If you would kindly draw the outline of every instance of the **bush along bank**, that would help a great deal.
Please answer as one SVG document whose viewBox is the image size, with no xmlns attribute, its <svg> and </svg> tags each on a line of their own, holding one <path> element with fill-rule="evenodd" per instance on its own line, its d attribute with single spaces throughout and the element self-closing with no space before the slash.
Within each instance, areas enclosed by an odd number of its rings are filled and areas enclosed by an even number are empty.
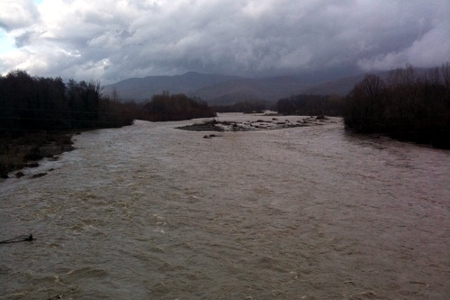
<svg viewBox="0 0 450 300">
<path fill-rule="evenodd" d="M 5 178 L 10 171 L 20 169 L 28 165 L 30 161 L 36 161 L 45 157 L 53 157 L 58 154 L 73 149 L 71 138 L 72 134 L 79 131 L 100 128 L 113 128 L 132 124 L 135 119 L 154 121 L 183 120 L 192 118 L 211 117 L 217 115 L 203 100 L 189 98 L 183 94 L 169 95 L 168 91 L 160 95 L 154 95 L 151 101 L 139 104 L 134 102 L 121 102 L 116 90 L 111 97 L 101 94 L 102 87 L 99 82 L 91 82 L 70 80 L 65 84 L 61 78 L 54 78 L 32 77 L 24 71 L 17 70 L 0 77 L 0 176 Z"/>
<path fill-rule="evenodd" d="M 36 161 L 45 157 L 50 157 L 72 149 L 71 134 L 77 131 L 108 127 L 119 127 L 132 124 L 134 115 L 130 113 L 129 105 L 102 96 L 99 82 L 90 82 L 69 80 L 66 85 L 61 78 L 53 78 L 33 77 L 23 71 L 18 70 L 11 72 L 5 76 L 0 76 L 0 177 L 7 177 L 8 172 L 25 167 L 31 161 Z"/>
<path fill-rule="evenodd" d="M 446 63 L 439 68 L 430 69 L 419 76 L 412 66 L 391 71 L 386 81 L 373 74 L 368 74 L 361 82 L 357 83 L 347 97 L 344 115 L 344 122 L 347 129 L 360 133 L 377 134 L 383 134 L 399 140 L 404 140 L 433 145 L 434 147 L 450 149 L 450 64 Z"/>
</svg>

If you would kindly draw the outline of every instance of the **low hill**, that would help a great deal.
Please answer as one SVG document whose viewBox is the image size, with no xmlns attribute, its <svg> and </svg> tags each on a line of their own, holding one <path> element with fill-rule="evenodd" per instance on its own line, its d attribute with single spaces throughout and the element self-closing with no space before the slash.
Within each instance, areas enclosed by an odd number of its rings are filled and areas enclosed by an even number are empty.
<svg viewBox="0 0 450 300">
<path fill-rule="evenodd" d="M 107 95 L 112 93 L 115 87 L 122 100 L 135 100 L 139 102 L 150 100 L 153 95 L 160 94 L 164 91 L 168 91 L 172 94 L 183 93 L 191 97 L 198 97 L 212 105 L 227 105 L 242 101 L 265 101 L 274 102 L 282 98 L 293 95 L 304 94 L 326 95 L 333 94 L 344 96 L 352 89 L 355 84 L 364 78 L 364 74 L 325 82 L 313 82 L 303 77 L 291 76 L 281 76 L 275 77 L 254 79 L 236 76 L 232 76 L 216 74 L 206 74 L 190 72 L 182 75 L 172 76 L 151 76 L 143 78 L 133 78 L 121 81 L 104 87 L 103 93 Z"/>
<path fill-rule="evenodd" d="M 203 74 L 195 72 L 189 72 L 185 74 L 173 76 L 150 76 L 143 78 L 130 78 L 110 85 L 106 85 L 103 90 L 103 94 L 110 95 L 115 88 L 123 100 L 128 100 L 145 101 L 150 99 L 154 95 L 163 93 L 165 91 L 170 91 L 171 94 L 182 93 L 189 94 L 193 91 L 205 87 L 228 81 L 237 80 L 241 77 L 216 74 Z"/>
</svg>

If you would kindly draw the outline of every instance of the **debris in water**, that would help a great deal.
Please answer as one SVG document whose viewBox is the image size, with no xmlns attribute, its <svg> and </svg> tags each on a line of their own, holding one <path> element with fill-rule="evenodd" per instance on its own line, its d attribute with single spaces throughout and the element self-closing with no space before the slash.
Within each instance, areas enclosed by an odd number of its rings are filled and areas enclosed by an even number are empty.
<svg viewBox="0 0 450 300">
<path fill-rule="evenodd" d="M 19 242 L 29 241 L 33 241 L 34 239 L 32 234 L 28 235 L 24 235 L 16 237 L 11 239 L 0 241 L 0 244 L 14 243 Z"/>
</svg>

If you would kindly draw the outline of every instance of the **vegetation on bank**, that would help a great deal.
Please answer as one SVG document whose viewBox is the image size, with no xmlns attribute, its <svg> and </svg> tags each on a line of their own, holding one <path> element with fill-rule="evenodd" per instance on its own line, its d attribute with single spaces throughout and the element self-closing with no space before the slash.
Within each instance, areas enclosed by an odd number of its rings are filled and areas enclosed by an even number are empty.
<svg viewBox="0 0 450 300">
<path fill-rule="evenodd" d="M 213 110 L 216 112 L 222 112 L 220 113 L 231 112 L 255 113 L 261 113 L 268 109 L 268 103 L 265 101 L 240 101 L 230 105 L 219 105 L 213 106 Z"/>
<path fill-rule="evenodd" d="M 118 127 L 131 124 L 133 120 L 133 115 L 128 113 L 127 107 L 120 103 L 101 96 L 100 83 L 70 80 L 66 85 L 61 78 L 54 78 L 32 77 L 24 71 L 19 70 L 11 72 L 5 76 L 0 76 L 0 176 L 5 177 L 8 172 L 26 166 L 30 160 L 38 160 L 46 156 L 49 157 L 71 149 L 71 137 L 67 134 L 82 130 L 106 127 Z"/>
<path fill-rule="evenodd" d="M 215 116 L 214 111 L 204 102 L 199 99 L 192 99 L 182 94 L 172 95 L 165 93 L 161 95 L 155 95 L 149 103 L 139 104 L 132 102 L 120 103 L 118 93 L 114 91 L 111 97 L 102 95 L 100 83 L 70 80 L 65 84 L 61 78 L 54 78 L 32 77 L 24 71 L 17 70 L 0 77 L 0 177 L 5 177 L 9 171 L 22 168 L 28 165 L 29 160 L 38 160 L 44 157 L 51 157 L 65 151 L 72 149 L 71 134 L 79 131 L 100 128 L 106 128 L 119 127 L 132 124 L 133 120 L 138 119 L 154 121 L 179 120 Z"/>
<path fill-rule="evenodd" d="M 0 78 L 0 134 L 1 138 L 10 137 L 17 137 L 29 132 L 45 131 L 56 132 L 108 127 L 118 127 L 132 123 L 133 115 L 127 115 L 121 103 L 101 96 L 101 88 L 99 83 L 82 81 L 78 82 L 70 80 L 66 85 L 61 78 L 52 78 L 32 77 L 24 71 L 14 71 Z"/>
<path fill-rule="evenodd" d="M 0 176 L 4 177 L 9 171 L 26 166 L 28 160 L 37 160 L 43 157 L 51 157 L 61 152 L 71 149 L 71 134 L 78 131 L 97 128 L 118 127 L 131 124 L 136 119 L 155 121 L 181 120 L 216 116 L 216 112 L 260 112 L 268 108 L 267 102 L 244 101 L 232 105 L 209 107 L 207 103 L 198 98 L 190 98 L 183 94 L 171 95 L 167 92 L 152 97 L 148 103 L 120 102 L 116 91 L 109 97 L 101 94 L 101 85 L 97 82 L 91 82 L 70 80 L 65 84 L 61 78 L 32 77 L 25 72 L 19 70 L 0 77 Z M 450 149 L 450 64 L 446 63 L 439 68 L 434 68 L 419 74 L 410 66 L 390 71 L 386 81 L 374 74 L 367 75 L 361 82 L 357 83 L 347 97 L 311 95 L 297 95 L 278 100 L 274 106 L 275 110 L 284 115 L 314 115 L 343 116 L 346 128 L 360 133 L 383 134 L 398 139 L 430 144 L 437 147 Z"/>
<path fill-rule="evenodd" d="M 170 95 L 169 92 L 163 92 L 162 94 L 153 96 L 151 101 L 143 105 L 143 112 L 140 117 L 142 119 L 152 121 L 173 121 L 190 119 L 195 118 L 207 118 L 217 116 L 213 109 L 209 107 L 207 103 L 197 98 L 190 98 L 183 94 L 178 94 Z"/>
<path fill-rule="evenodd" d="M 296 95 L 286 98 L 281 99 L 276 103 L 275 108 L 278 113 L 285 115 L 298 115 L 311 116 L 316 115 L 341 116 L 344 110 L 345 102 L 341 97 L 334 95 L 327 96 L 319 95 L 306 95 L 302 94 L 300 95 Z"/>
<path fill-rule="evenodd" d="M 421 143 L 431 144 L 436 147 L 443 148 L 450 148 L 450 64 L 446 63 L 440 68 L 431 69 L 419 76 L 411 65 L 406 68 L 395 69 L 391 71 L 386 81 L 373 74 L 368 75 L 354 87 L 347 97 L 344 115 L 344 121 L 347 128 L 360 133 L 369 133 L 384 134 L 396 139 L 405 140 Z"/>
<path fill-rule="evenodd" d="M 347 96 L 343 98 L 337 96 L 303 95 L 296 95 L 278 100 L 274 107 L 277 112 L 284 115 L 316 115 L 343 116 L 346 128 L 358 133 L 371 134 L 383 134 L 396 139 L 411 141 L 419 143 L 430 144 L 436 147 L 450 149 L 450 64 L 446 63 L 439 68 L 435 68 L 419 73 L 411 66 L 390 71 L 386 81 L 376 74 L 367 74 L 363 80 L 356 84 Z"/>
</svg>

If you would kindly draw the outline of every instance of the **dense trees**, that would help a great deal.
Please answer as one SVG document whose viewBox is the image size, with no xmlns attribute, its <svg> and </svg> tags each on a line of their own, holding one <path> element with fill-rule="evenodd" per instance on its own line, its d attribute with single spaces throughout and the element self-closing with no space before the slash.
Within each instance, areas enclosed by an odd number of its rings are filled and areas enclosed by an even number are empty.
<svg viewBox="0 0 450 300">
<path fill-rule="evenodd" d="M 69 80 L 66 85 L 61 78 L 52 78 L 32 77 L 24 71 L 19 70 L 11 72 L 5 76 L 0 76 L 0 137 L 16 137 L 31 131 L 52 131 L 56 132 L 107 127 L 118 127 L 131 124 L 134 119 L 141 119 L 155 121 L 178 120 L 215 116 L 214 112 L 205 102 L 198 99 L 192 99 L 183 94 L 171 95 L 167 92 L 153 96 L 152 100 L 145 104 L 138 104 L 133 102 L 121 103 L 116 90 L 110 97 L 101 96 L 101 83 Z"/>
<path fill-rule="evenodd" d="M 78 128 L 91 128 L 98 127 L 100 105 L 100 90 L 101 92 L 100 84 L 91 82 L 89 83 L 82 81 L 78 83 L 73 80 L 69 80 L 66 93 L 68 106 L 70 113 L 71 126 Z"/>
<path fill-rule="evenodd" d="M 25 72 L 19 70 L 0 77 L 0 138 L 17 137 L 25 132 L 78 130 L 105 127 L 117 127 L 129 124 L 135 119 L 155 121 L 180 120 L 215 116 L 215 111 L 200 99 L 190 98 L 183 94 L 171 95 L 167 92 L 153 96 L 149 103 L 139 104 L 133 102 L 121 103 L 116 90 L 110 97 L 101 96 L 101 83 L 69 80 L 66 84 L 61 78 L 32 77 Z M 299 95 L 281 99 L 275 104 L 275 109 L 282 114 L 343 116 L 346 127 L 358 132 L 387 134 L 391 137 L 425 143 L 431 143 L 437 146 L 450 148 L 450 64 L 446 63 L 439 68 L 434 68 L 420 74 L 411 66 L 391 71 L 385 80 L 374 74 L 369 74 L 360 82 L 356 84 L 345 100 L 337 96 Z M 250 112 L 261 111 L 267 108 L 267 102 L 243 102 L 224 107 L 215 107 L 219 111 L 235 111 Z"/>
<path fill-rule="evenodd" d="M 52 78 L 32 77 L 24 71 L 12 71 L 4 77 L 0 77 L 0 136 L 17 136 L 30 131 L 58 131 L 122 126 L 133 122 L 132 116 L 122 115 L 120 103 L 101 96 L 101 88 L 99 83 L 92 82 L 88 83 L 84 81 L 78 82 L 71 80 L 65 85 L 61 78 Z"/>
<path fill-rule="evenodd" d="M 286 98 L 278 100 L 276 104 L 275 108 L 280 114 L 289 115 L 287 114 L 300 115 L 324 115 L 335 116 L 342 115 L 344 107 L 344 103 L 343 99 L 335 95 L 328 96 L 314 95 L 297 95 Z"/>
<path fill-rule="evenodd" d="M 9 171 L 24 167 L 28 160 L 37 160 L 71 148 L 71 141 L 69 132 L 95 128 L 118 127 L 131 124 L 135 118 L 154 121 L 177 120 L 215 116 L 214 112 L 209 108 L 207 104 L 199 99 L 191 99 L 184 95 L 170 95 L 166 93 L 154 96 L 151 102 L 144 105 L 132 102 L 120 103 L 117 90 L 110 97 L 101 95 L 101 83 L 69 80 L 66 85 L 61 78 L 51 78 L 33 77 L 21 70 L 11 72 L 5 76 L 0 76 L 0 177 L 7 177 Z"/>
<path fill-rule="evenodd" d="M 443 148 L 450 148 L 450 64 L 446 63 L 439 68 L 433 68 L 419 73 L 411 66 L 392 70 L 385 80 L 374 74 L 368 74 L 361 82 L 357 83 L 345 99 L 336 96 L 298 95 L 282 99 L 277 102 L 275 107 L 278 112 L 282 114 L 313 115 L 343 115 L 346 128 L 362 133 L 370 133 L 385 134 L 394 138 L 429 144 Z"/>
<path fill-rule="evenodd" d="M 161 94 L 153 96 L 151 101 L 147 103 L 143 106 L 145 114 L 143 118 L 147 120 L 154 121 L 183 120 L 194 118 L 213 117 L 217 114 L 209 107 L 207 103 L 199 99 L 190 98 L 183 94 L 178 94 L 170 95 L 168 91 Z"/>
<path fill-rule="evenodd" d="M 386 94 L 385 84 L 379 76 L 375 75 L 369 74 L 360 82 L 356 85 L 350 93 L 347 100 L 345 112 L 345 122 L 348 127 L 352 127 L 359 131 L 368 133 L 380 131 L 381 120 L 383 113 L 383 106 L 386 105 L 385 99 L 386 101 L 385 92 Z"/>
<path fill-rule="evenodd" d="M 122 104 L 116 100 L 101 96 L 100 84 L 92 82 L 88 83 L 84 81 L 78 82 L 70 80 L 66 85 L 61 78 L 52 78 L 32 77 L 23 71 L 14 71 L 4 76 L 0 76 L 0 177 L 4 178 L 8 176 L 9 171 L 22 168 L 27 165 L 27 160 L 38 160 L 44 157 L 51 157 L 65 151 L 72 149 L 70 132 L 86 129 L 105 127 L 116 127 L 131 124 L 134 118 L 134 113 L 129 113 L 129 104 Z"/>
<path fill-rule="evenodd" d="M 354 87 L 348 96 L 344 117 L 345 125 L 349 128 L 361 133 L 375 133 L 386 134 L 394 138 L 403 139 L 423 143 L 430 143 L 438 147 L 450 148 L 450 64 L 446 63 L 440 68 L 430 69 L 419 77 L 412 66 L 391 71 L 386 81 L 375 75 L 368 75 Z"/>
</svg>

